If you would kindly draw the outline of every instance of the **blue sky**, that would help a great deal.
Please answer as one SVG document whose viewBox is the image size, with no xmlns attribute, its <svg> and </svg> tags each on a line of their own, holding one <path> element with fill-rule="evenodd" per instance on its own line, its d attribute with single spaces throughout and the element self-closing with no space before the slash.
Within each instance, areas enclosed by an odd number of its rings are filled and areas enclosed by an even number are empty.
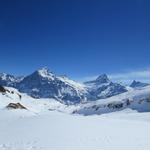
<svg viewBox="0 0 150 150">
<path fill-rule="evenodd" d="M 83 80 L 83 78 L 96 76 L 102 73 L 106 73 L 114 76 L 121 74 L 129 75 L 134 72 L 145 72 L 149 71 L 150 63 L 150 13 L 150 1 L 146 0 L 69 0 L 8 0 L 0 2 L 0 72 L 5 72 L 12 73 L 16 75 L 28 74 L 41 67 L 46 66 L 58 74 L 66 74 L 75 79 Z"/>
</svg>

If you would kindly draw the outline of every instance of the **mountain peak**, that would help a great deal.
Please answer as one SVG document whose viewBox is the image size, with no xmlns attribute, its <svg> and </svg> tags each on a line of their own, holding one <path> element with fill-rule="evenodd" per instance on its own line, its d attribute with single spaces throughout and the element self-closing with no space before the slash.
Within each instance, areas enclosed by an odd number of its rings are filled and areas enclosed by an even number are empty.
<svg viewBox="0 0 150 150">
<path fill-rule="evenodd" d="M 150 85 L 149 83 L 143 83 L 139 81 L 134 80 L 131 84 L 130 87 L 134 88 L 138 87 L 142 87 Z"/>
<path fill-rule="evenodd" d="M 49 72 L 49 71 L 48 67 L 43 67 L 37 70 L 39 73 L 44 73 L 45 74 Z"/>
<path fill-rule="evenodd" d="M 49 67 L 44 67 L 36 71 L 39 75 L 45 78 L 51 78 L 51 79 L 55 76 L 54 73 L 50 72 L 51 71 L 47 68 Z"/>
<path fill-rule="evenodd" d="M 107 75 L 105 74 L 103 74 L 99 76 L 96 78 L 96 82 L 97 81 L 101 83 L 106 83 L 110 82 L 110 81 Z"/>
</svg>

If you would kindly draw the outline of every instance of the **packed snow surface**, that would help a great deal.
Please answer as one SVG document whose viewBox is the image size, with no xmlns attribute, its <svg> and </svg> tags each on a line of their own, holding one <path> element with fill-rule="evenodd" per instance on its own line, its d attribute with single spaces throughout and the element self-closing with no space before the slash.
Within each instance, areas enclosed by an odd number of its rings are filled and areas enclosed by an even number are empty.
<svg viewBox="0 0 150 150">
<path fill-rule="evenodd" d="M 101 150 L 149 150 L 150 146 L 150 112 L 146 112 L 140 113 L 130 108 L 122 109 L 124 110 L 98 115 L 91 115 L 87 116 L 76 114 L 71 114 L 71 112 L 83 106 L 68 106 L 64 105 L 53 99 L 34 99 L 29 96 L 28 95 L 19 93 L 18 91 L 12 88 L 9 88 L 9 92 L 5 93 L 0 93 L 0 150 Z M 19 109 L 15 110 L 10 110 L 5 107 L 11 102 L 13 103 L 18 102 L 27 108 L 27 110 L 23 110 Z M 149 95 L 149 91 L 147 87 L 146 89 L 141 90 L 141 93 L 133 95 L 131 90 L 129 96 L 130 97 L 141 97 L 145 95 Z M 110 102 L 112 99 L 105 99 L 104 103 Z M 97 102 L 97 106 L 98 105 L 103 102 Z M 22 98 L 18 97 L 21 94 Z M 119 97 L 122 99 L 123 95 Z M 117 98 L 116 101 L 120 101 Z M 90 105 L 93 105 L 92 101 Z M 12 95 L 12 90 L 14 92 Z M 127 98 L 127 92 L 126 95 Z"/>
<path fill-rule="evenodd" d="M 139 113 L 135 112 L 129 113 L 125 112 L 106 115 L 96 116 L 87 116 L 89 117 L 81 116 L 75 116 L 62 113 L 54 111 L 53 112 L 45 113 L 39 115 L 35 115 L 27 111 L 23 110 L 15 111 L 10 111 L 6 110 L 0 112 L 0 150 L 71 150 L 92 150 L 90 149 L 99 150 L 99 149 L 106 150 L 128 150 L 149 150 L 150 144 L 149 140 L 150 138 L 150 113 Z"/>
</svg>

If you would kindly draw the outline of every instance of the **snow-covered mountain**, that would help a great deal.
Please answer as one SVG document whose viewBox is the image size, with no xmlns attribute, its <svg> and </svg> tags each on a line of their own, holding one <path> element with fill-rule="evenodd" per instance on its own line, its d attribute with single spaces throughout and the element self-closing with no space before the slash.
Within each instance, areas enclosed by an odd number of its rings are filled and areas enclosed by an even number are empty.
<svg viewBox="0 0 150 150">
<path fill-rule="evenodd" d="M 17 84 L 17 90 L 18 88 L 20 92 L 26 93 L 33 97 L 38 98 L 54 98 L 60 101 L 64 102 L 68 104 L 73 103 L 78 103 L 83 101 L 86 100 L 86 90 L 84 87 L 84 85 L 77 83 L 67 78 L 68 77 L 57 76 L 46 68 L 42 68 L 42 69 L 36 71 L 30 75 L 26 76 L 22 81 Z"/>
<path fill-rule="evenodd" d="M 31 74 L 25 77 L 21 78 L 15 77 L 11 75 L 7 74 L 1 74 L 0 77 L 0 85 L 13 87 L 17 89 L 21 92 L 26 93 L 31 96 L 35 98 L 54 98 L 66 104 L 70 104 L 83 103 L 87 101 L 95 100 L 94 101 L 98 99 L 110 97 L 127 91 L 126 87 L 117 83 L 114 83 L 110 81 L 106 74 L 100 75 L 96 80 L 85 82 L 87 83 L 82 84 L 69 79 L 65 76 L 58 76 L 54 73 L 50 72 L 48 68 L 44 68 L 37 70 Z"/>
<path fill-rule="evenodd" d="M 150 135 L 148 131 L 150 130 L 150 86 L 138 87 L 139 88 L 126 87 L 118 83 L 114 83 L 104 74 L 100 76 L 95 80 L 84 83 L 86 84 L 81 84 L 69 79 L 64 76 L 58 76 L 51 72 L 47 69 L 43 68 L 23 78 L 17 78 L 13 76 L 1 73 L 0 84 L 6 86 L 0 86 L 0 134 L 0 150 L 49 150 L 50 148 L 67 150 L 65 149 L 79 150 L 83 149 L 90 150 L 92 149 L 97 150 L 101 147 L 103 149 L 112 149 L 119 150 L 121 146 L 124 149 L 149 150 L 150 145 L 149 141 Z M 128 133 L 132 133 L 130 138 Z M 76 104 L 74 105 L 65 105 L 67 104 Z"/>
<path fill-rule="evenodd" d="M 106 74 L 103 74 L 101 75 L 96 79 L 92 81 L 85 82 L 85 86 L 86 85 L 89 92 L 89 99 L 94 100 L 105 98 L 106 98 L 116 95 L 126 92 L 127 92 L 127 91 L 126 87 L 122 85 L 117 83 L 113 83 L 107 76 Z"/>
<path fill-rule="evenodd" d="M 131 83 L 130 87 L 135 88 L 144 87 L 150 85 L 149 83 L 143 83 L 139 81 L 135 81 L 135 80 Z"/>
<path fill-rule="evenodd" d="M 12 75 L 4 73 L 0 73 L 0 85 L 7 86 L 15 87 L 17 83 L 21 81 L 23 78 L 24 77 L 16 77 Z"/>
</svg>

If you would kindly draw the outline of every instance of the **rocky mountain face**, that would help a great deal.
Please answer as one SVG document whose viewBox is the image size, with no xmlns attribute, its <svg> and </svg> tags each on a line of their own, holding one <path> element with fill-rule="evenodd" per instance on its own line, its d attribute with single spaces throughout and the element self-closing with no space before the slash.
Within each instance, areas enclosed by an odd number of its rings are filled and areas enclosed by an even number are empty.
<svg viewBox="0 0 150 150">
<path fill-rule="evenodd" d="M 36 71 L 32 74 L 24 78 L 17 86 L 20 92 L 28 93 L 31 96 L 37 98 L 54 98 L 60 101 L 67 103 L 78 103 L 82 101 L 86 100 L 85 94 L 86 96 L 86 91 L 84 88 L 84 86 L 69 79 L 65 77 L 61 77 L 57 76 L 44 67 L 43 69 Z"/>
<path fill-rule="evenodd" d="M 85 82 L 86 87 L 87 85 L 89 99 L 95 100 L 100 99 L 106 98 L 116 95 L 126 92 L 127 92 L 127 91 L 126 87 L 117 83 L 114 83 L 110 81 L 106 74 L 103 74 L 99 76 L 96 80 Z"/>
<path fill-rule="evenodd" d="M 86 82 L 83 84 L 78 83 L 66 77 L 62 76 L 58 76 L 51 72 L 46 68 L 42 68 L 27 76 L 23 78 L 17 78 L 11 75 L 5 74 L 1 74 L 0 77 L 0 85 L 7 86 L 15 87 L 16 88 L 21 92 L 26 93 L 31 96 L 35 98 L 54 98 L 66 104 L 70 104 L 83 103 L 90 100 L 94 101 L 99 99 L 106 98 L 122 93 L 127 91 L 126 87 L 121 85 L 117 83 L 114 83 L 110 81 L 106 74 L 103 74 L 100 76 L 95 80 Z"/>
<path fill-rule="evenodd" d="M 144 87 L 150 85 L 149 83 L 143 83 L 139 81 L 135 81 L 135 80 L 131 83 L 130 87 L 135 88 Z"/>
</svg>

